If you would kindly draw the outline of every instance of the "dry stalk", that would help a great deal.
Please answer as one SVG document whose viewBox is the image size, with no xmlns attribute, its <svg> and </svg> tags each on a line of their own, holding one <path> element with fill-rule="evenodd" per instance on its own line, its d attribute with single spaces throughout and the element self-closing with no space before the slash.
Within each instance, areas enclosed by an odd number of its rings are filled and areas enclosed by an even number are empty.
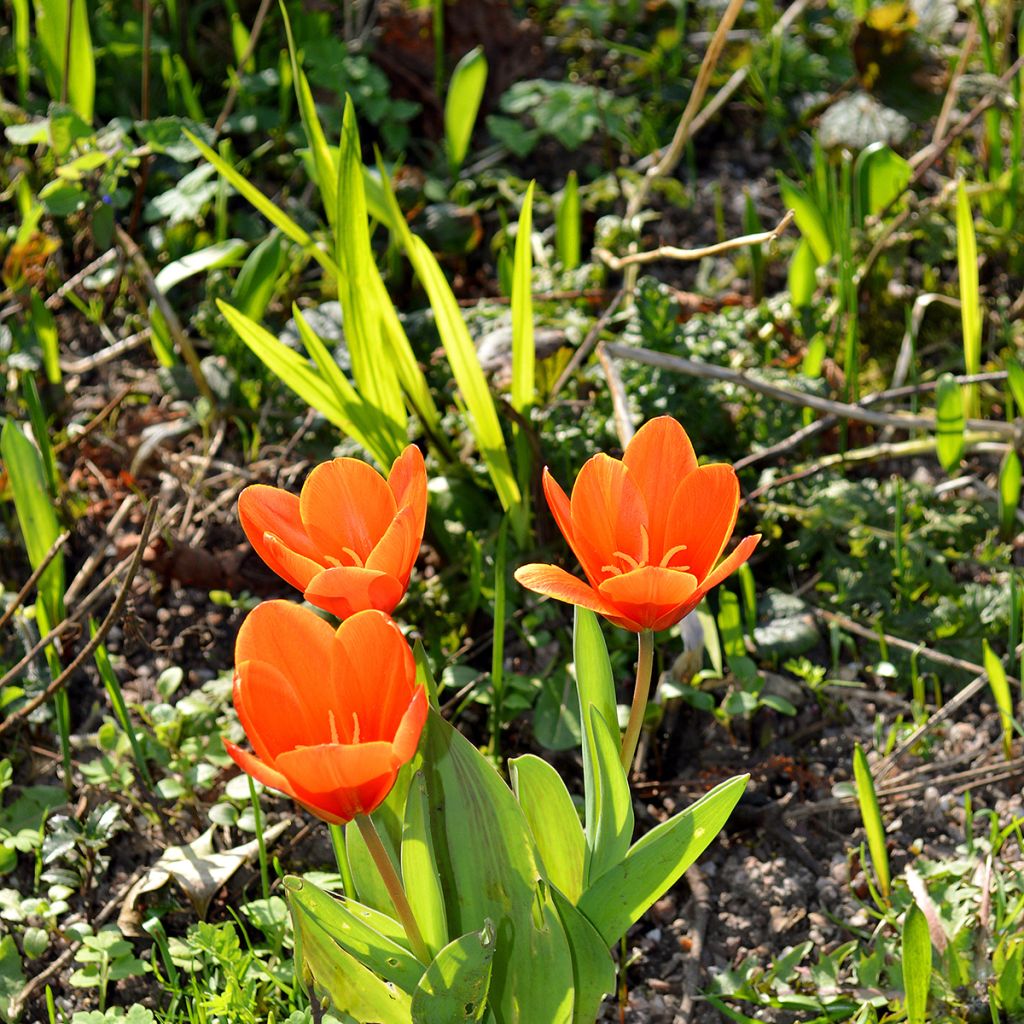
<svg viewBox="0 0 1024 1024">
<path fill-rule="evenodd" d="M 612 270 L 617 271 L 627 266 L 654 262 L 663 259 L 669 259 L 683 261 L 694 261 L 738 248 L 774 242 L 788 228 L 794 217 L 793 210 L 787 210 L 783 218 L 773 229 L 730 239 L 708 246 L 687 249 L 666 245 L 649 251 L 632 253 L 619 257 L 604 248 L 594 248 L 593 253 Z"/>
<path fill-rule="evenodd" d="M 0 735 L 4 734 L 14 723 L 24 718 L 57 692 L 80 666 L 102 643 L 110 629 L 121 615 L 133 581 L 139 569 L 159 507 L 159 501 L 155 498 L 150 504 L 140 535 L 139 541 L 120 589 L 108 613 L 94 635 L 67 667 L 41 692 L 0 722 Z"/>
</svg>

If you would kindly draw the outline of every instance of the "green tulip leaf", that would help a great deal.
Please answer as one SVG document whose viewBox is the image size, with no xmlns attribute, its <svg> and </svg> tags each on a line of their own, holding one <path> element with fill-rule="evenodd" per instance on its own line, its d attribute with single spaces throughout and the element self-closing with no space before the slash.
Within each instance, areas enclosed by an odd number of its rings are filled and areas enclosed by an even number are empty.
<svg viewBox="0 0 1024 1024">
<path fill-rule="evenodd" d="M 488 920 L 493 923 L 496 939 L 489 1003 L 497 1020 L 567 1024 L 572 1020 L 573 972 L 568 942 L 557 914 L 544 896 L 539 860 L 526 818 L 513 793 L 482 754 L 433 710 L 423 734 L 423 761 L 437 869 L 446 898 L 446 915 L 450 933 L 460 935 L 481 930 Z"/>
<path fill-rule="evenodd" d="M 429 827 L 429 810 L 425 785 L 422 772 L 418 772 L 412 780 L 406 802 L 404 827 L 401 845 L 401 865 L 403 882 L 412 911 L 426 945 L 432 954 L 438 954 L 448 941 L 448 935 L 443 894 L 437 872 L 432 839 Z"/>
<path fill-rule="evenodd" d="M 553 887 L 551 895 L 568 939 L 572 960 L 575 997 L 572 1024 L 593 1024 L 597 1017 L 600 1006 L 606 996 L 614 990 L 616 975 L 615 967 L 604 940 L 589 921 L 564 895 Z"/>
<path fill-rule="evenodd" d="M 571 797 L 560 775 L 549 763 L 534 755 L 527 754 L 509 761 L 509 769 L 514 790 L 529 824 L 548 880 L 575 905 L 582 891 L 586 843 L 583 829 Z"/>
<path fill-rule="evenodd" d="M 325 994 L 335 1009 L 362 1021 L 374 1021 L 383 1024 L 408 1024 L 410 1017 L 411 993 L 419 983 L 424 969 L 409 951 L 374 928 L 384 916 L 348 900 L 336 899 L 306 880 L 290 876 L 285 881 L 296 937 L 296 954 L 303 966 L 303 973 L 316 995 Z"/>
<path fill-rule="evenodd" d="M 721 783 L 690 807 L 662 823 L 632 846 L 624 859 L 587 888 L 577 907 L 586 916 L 608 946 L 616 942 L 641 915 L 674 884 L 718 834 L 741 795 L 749 777 L 743 774 Z"/>
<path fill-rule="evenodd" d="M 453 1024 L 480 1020 L 487 1008 L 487 997 L 495 948 L 495 933 L 492 925 L 488 920 L 479 932 L 471 932 L 456 939 L 440 950 L 423 975 L 413 996 L 411 1007 L 413 1024 Z"/>
<path fill-rule="evenodd" d="M 634 816 L 628 780 L 620 760 L 618 729 L 614 731 L 595 706 L 590 707 L 590 716 L 595 755 L 594 763 L 597 813 L 592 835 L 588 829 L 589 853 L 585 872 L 588 886 L 621 863 L 629 850 L 634 828 Z"/>
</svg>

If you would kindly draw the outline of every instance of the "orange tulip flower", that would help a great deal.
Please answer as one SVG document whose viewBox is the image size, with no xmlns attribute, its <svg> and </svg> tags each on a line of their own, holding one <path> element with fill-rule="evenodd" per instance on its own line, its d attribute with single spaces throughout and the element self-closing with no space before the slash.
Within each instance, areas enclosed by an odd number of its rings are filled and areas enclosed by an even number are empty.
<svg viewBox="0 0 1024 1024">
<path fill-rule="evenodd" d="M 761 535 L 746 536 L 729 556 L 716 565 L 735 526 L 739 502 L 739 484 L 734 470 L 728 464 L 699 466 L 684 427 L 670 417 L 659 417 L 646 423 L 630 441 L 621 461 L 600 453 L 590 459 L 579 472 L 570 500 L 546 469 L 543 482 L 547 500 L 558 526 L 584 568 L 586 583 L 553 565 L 526 565 L 517 570 L 514 577 L 528 589 L 595 611 L 617 625 L 637 633 L 667 629 L 691 612 L 707 592 L 720 583 L 749 558 Z"/>
<path fill-rule="evenodd" d="M 428 711 L 425 688 L 416 684 L 414 658 L 399 628 L 387 615 L 375 610 L 362 611 L 343 622 L 336 631 L 313 611 L 286 601 L 272 601 L 259 605 L 244 621 L 235 644 L 234 704 L 256 756 L 225 740 L 225 748 L 236 764 L 256 780 L 291 797 L 321 819 L 336 825 L 378 808 L 390 791 L 400 767 L 414 756 Z"/>
<path fill-rule="evenodd" d="M 394 463 L 386 480 L 366 462 L 344 457 L 317 465 L 306 480 L 298 497 L 280 488 L 263 485 L 248 486 L 238 498 L 239 519 L 250 542 L 269 567 L 301 591 L 309 602 L 341 618 L 372 608 L 390 614 L 403 596 L 422 540 L 427 506 L 426 473 L 421 452 L 410 444 Z"/>
</svg>

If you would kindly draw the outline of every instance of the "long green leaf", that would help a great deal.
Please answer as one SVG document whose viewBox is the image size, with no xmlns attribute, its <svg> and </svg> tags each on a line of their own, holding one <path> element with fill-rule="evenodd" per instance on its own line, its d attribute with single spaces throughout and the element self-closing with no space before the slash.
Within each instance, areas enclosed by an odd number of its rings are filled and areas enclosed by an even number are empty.
<svg viewBox="0 0 1024 1024">
<path fill-rule="evenodd" d="M 529 824 L 548 880 L 575 905 L 582 893 L 586 847 L 585 835 L 572 799 L 559 773 L 547 762 L 531 753 L 509 760 L 509 771 L 514 791 Z"/>
<path fill-rule="evenodd" d="M 65 55 L 67 51 L 67 101 L 86 122 L 92 122 L 95 96 L 95 65 L 88 18 L 88 0 L 35 0 L 36 26 L 40 58 L 48 90 L 55 101 L 62 101 L 64 95 Z M 67 35 L 69 10 L 71 14 L 70 40 Z"/>
<path fill-rule="evenodd" d="M 61 372 L 59 362 L 59 344 L 58 333 L 55 319 L 36 290 L 32 289 L 29 316 L 31 325 L 39 344 L 43 359 L 43 364 L 48 382 L 52 384 L 59 384 L 61 380 Z"/>
<path fill-rule="evenodd" d="M 413 778 L 406 802 L 404 828 L 401 846 L 401 862 L 402 878 L 412 911 L 428 950 L 435 956 L 449 942 L 443 895 L 440 886 L 429 823 L 429 810 L 425 785 L 422 773 L 417 773 Z"/>
<path fill-rule="evenodd" d="M 558 889 L 552 889 L 552 896 L 568 940 L 572 959 L 574 997 L 573 1024 L 592 1024 L 597 1018 L 600 1006 L 606 996 L 613 990 L 615 982 L 615 969 L 607 946 L 598 932 L 582 913 Z"/>
<path fill-rule="evenodd" d="M 690 807 L 659 825 L 636 843 L 622 861 L 585 890 L 578 906 L 609 946 L 616 942 L 641 915 L 674 884 L 718 834 L 741 795 L 749 777 L 743 774 L 720 784 Z"/>
<path fill-rule="evenodd" d="M 972 211 L 963 178 L 957 182 L 956 215 L 957 253 L 965 370 L 968 375 L 980 373 L 982 328 L 982 322 L 976 238 Z M 978 389 L 976 384 L 964 385 L 965 406 L 968 417 L 977 417 L 979 413 Z"/>
<path fill-rule="evenodd" d="M 284 23 L 292 71 L 293 82 L 304 132 L 309 144 L 317 174 L 317 182 L 328 223 L 334 226 L 337 208 L 337 170 L 321 124 L 307 79 L 300 65 L 286 5 L 281 2 L 280 7 Z"/>
<path fill-rule="evenodd" d="M 294 319 L 303 344 L 319 371 L 319 379 L 326 383 L 334 395 L 337 405 L 350 424 L 346 429 L 378 462 L 383 469 L 389 467 L 398 454 L 382 419 L 358 394 L 318 335 L 314 332 L 297 306 L 293 306 Z"/>
<path fill-rule="evenodd" d="M 809 197 L 806 191 L 780 173 L 779 184 L 784 205 L 794 211 L 796 223 L 802 235 L 808 242 L 819 265 L 827 263 L 833 253 L 833 245 L 824 215 L 812 198 Z"/>
<path fill-rule="evenodd" d="M 531 279 L 532 263 L 532 208 L 534 185 L 531 181 L 525 195 L 518 223 L 515 247 L 511 308 L 512 316 L 512 375 L 511 394 L 513 407 L 521 414 L 525 414 L 535 399 L 535 351 Z"/>
<path fill-rule="evenodd" d="M 853 762 L 854 777 L 858 801 L 868 842 L 868 848 L 881 896 L 888 902 L 890 890 L 890 872 L 884 825 L 870 769 L 865 753 L 858 742 L 855 747 Z"/>
<path fill-rule="evenodd" d="M 166 265 L 155 277 L 155 284 L 160 291 L 165 293 L 179 283 L 197 274 L 233 263 L 246 248 L 246 243 L 240 239 L 226 239 L 190 253 Z"/>
<path fill-rule="evenodd" d="M 286 236 L 294 241 L 319 263 L 325 271 L 336 277 L 339 272 L 334 260 L 308 233 L 271 201 L 243 175 L 215 151 L 188 130 L 183 130 L 186 136 L 204 157 L 226 181 L 260 213 Z"/>
<path fill-rule="evenodd" d="M 344 406 L 331 386 L 308 363 L 300 354 L 281 342 L 264 328 L 222 300 L 218 300 L 218 308 L 229 324 L 243 341 L 286 386 L 290 387 L 302 400 L 321 413 L 331 422 L 352 436 L 370 452 L 372 447 L 353 421 L 351 409 Z M 303 324 L 299 323 L 300 337 Z"/>
<path fill-rule="evenodd" d="M 458 62 L 450 78 L 444 113 L 445 140 L 450 169 L 453 174 L 458 171 L 465 159 L 487 80 L 488 67 L 482 46 L 477 46 L 465 54 Z"/>
<path fill-rule="evenodd" d="M 235 281 L 231 297 L 233 305 L 249 318 L 257 321 L 261 318 L 273 296 L 283 254 L 282 236 L 280 232 L 274 231 L 255 246 L 244 262 Z"/>
<path fill-rule="evenodd" d="M 590 871 L 597 839 L 599 818 L 605 821 L 612 820 L 609 809 L 602 807 L 603 803 L 612 799 L 612 794 L 601 789 L 598 744 L 590 711 L 593 707 L 605 723 L 617 721 L 615 687 L 607 650 L 598 619 L 592 611 L 577 607 L 575 613 L 573 642 L 575 671 L 583 732 L 582 754 L 584 774 L 586 855 L 584 884 L 598 875 Z M 601 855 L 595 868 L 602 869 Z"/>
<path fill-rule="evenodd" d="M 1021 507 L 1022 473 L 1021 461 L 1015 450 L 1011 448 L 1006 453 L 1001 464 L 998 483 L 1000 527 L 1003 537 L 1012 538 L 1017 528 L 1017 515 Z"/>
<path fill-rule="evenodd" d="M 1013 700 L 1006 673 L 1001 661 L 989 645 L 987 640 L 983 640 L 983 663 L 999 712 L 1002 734 L 1004 755 L 1008 761 L 1012 758 L 1012 742 L 1014 730 L 1013 711 Z"/>
<path fill-rule="evenodd" d="M 927 1002 L 932 970 L 932 950 L 927 921 L 925 915 L 915 901 L 908 910 L 903 924 L 901 939 L 902 966 L 907 1024 L 925 1024 L 927 1017 Z"/>
<path fill-rule="evenodd" d="M 466 406 L 470 428 L 503 507 L 508 512 L 517 541 L 522 545 L 526 538 L 526 513 L 521 493 L 512 469 L 494 402 L 466 325 L 459 310 L 457 301 L 437 261 L 424 242 L 412 233 L 407 225 L 388 181 L 388 200 L 398 235 L 415 272 L 426 292 L 436 319 L 438 332 L 452 372 Z"/>
<path fill-rule="evenodd" d="M 966 420 L 964 413 L 964 394 L 951 373 L 943 373 L 937 382 L 936 393 L 936 450 L 940 462 L 947 474 L 952 474 L 958 470 L 965 445 Z"/>
<path fill-rule="evenodd" d="M 565 933 L 551 903 L 543 899 L 539 864 L 528 823 L 514 795 L 481 753 L 435 712 L 430 712 L 423 739 L 423 765 L 431 815 L 431 828 L 450 932 L 460 934 L 481 929 L 489 919 L 497 934 L 489 1001 L 496 1020 L 569 1024 L 572 1018 L 573 994 L 572 962 Z"/>
<path fill-rule="evenodd" d="M 568 174 L 565 186 L 555 214 L 555 245 L 556 257 L 563 269 L 569 271 L 574 270 L 579 266 L 581 257 L 581 216 L 577 171 L 573 170 Z"/>
<path fill-rule="evenodd" d="M 369 234 L 364 192 L 360 142 L 351 98 L 346 98 L 335 195 L 338 205 L 335 218 L 336 257 L 342 272 L 338 283 L 346 341 L 352 361 L 352 371 L 356 387 L 374 424 L 373 432 L 379 444 L 392 452 L 389 463 L 400 454 L 407 441 L 407 427 L 403 397 L 390 348 L 383 339 L 374 282 L 376 270 Z"/>
<path fill-rule="evenodd" d="M 30 565 L 34 568 L 40 565 L 60 533 L 60 527 L 51 502 L 42 460 L 36 447 L 25 435 L 13 419 L 8 419 L 0 432 L 0 451 L 13 493 L 15 507 Z M 41 633 L 46 633 L 64 618 L 63 596 L 65 588 L 64 559 L 58 554 L 43 572 L 37 584 L 38 598 L 36 612 Z"/>
<path fill-rule="evenodd" d="M 346 897 L 339 897 L 325 891 L 307 879 L 287 875 L 284 882 L 288 900 L 294 910 L 314 920 L 341 945 L 382 978 L 411 993 L 422 975 L 422 966 L 408 949 L 401 925 L 389 916 Z"/>
<path fill-rule="evenodd" d="M 588 829 L 588 855 L 586 865 L 586 888 L 592 886 L 605 874 L 620 865 L 629 850 L 635 823 L 628 778 L 620 760 L 620 747 L 618 729 L 609 724 L 594 706 L 588 709 L 591 722 L 591 733 L 594 743 L 594 759 L 597 815 L 592 834 Z"/>
</svg>

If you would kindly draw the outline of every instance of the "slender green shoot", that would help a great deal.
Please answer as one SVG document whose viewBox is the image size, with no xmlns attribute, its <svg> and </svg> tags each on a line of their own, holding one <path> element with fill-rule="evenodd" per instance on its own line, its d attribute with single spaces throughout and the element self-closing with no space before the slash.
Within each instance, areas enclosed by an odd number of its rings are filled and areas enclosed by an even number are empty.
<svg viewBox="0 0 1024 1024">
<path fill-rule="evenodd" d="M 853 762 L 854 777 L 858 801 L 867 838 L 869 851 L 878 889 L 883 901 L 889 904 L 891 881 L 884 825 L 873 780 L 866 756 L 859 742 L 855 747 Z"/>
</svg>

